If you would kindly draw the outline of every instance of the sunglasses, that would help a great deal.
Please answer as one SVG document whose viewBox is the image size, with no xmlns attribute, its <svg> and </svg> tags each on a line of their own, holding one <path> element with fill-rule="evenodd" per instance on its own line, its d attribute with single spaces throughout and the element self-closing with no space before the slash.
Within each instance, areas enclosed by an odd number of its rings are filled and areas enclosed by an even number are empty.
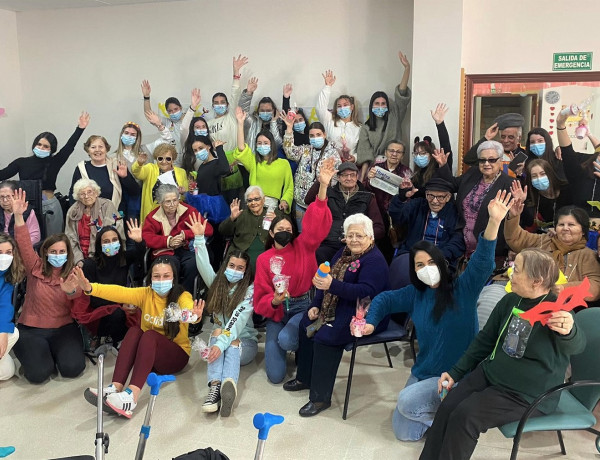
<svg viewBox="0 0 600 460">
<path fill-rule="evenodd" d="M 484 164 L 487 162 L 491 164 L 495 164 L 499 159 L 500 158 L 482 158 L 478 159 L 478 161 L 479 164 Z"/>
<path fill-rule="evenodd" d="M 258 202 L 263 199 L 261 197 L 257 197 L 255 198 L 249 198 L 245 201 L 248 203 Z"/>
<path fill-rule="evenodd" d="M 172 160 L 172 158 L 170 157 L 157 157 L 157 161 L 162 162 L 163 160 L 167 162 L 171 162 Z"/>
</svg>

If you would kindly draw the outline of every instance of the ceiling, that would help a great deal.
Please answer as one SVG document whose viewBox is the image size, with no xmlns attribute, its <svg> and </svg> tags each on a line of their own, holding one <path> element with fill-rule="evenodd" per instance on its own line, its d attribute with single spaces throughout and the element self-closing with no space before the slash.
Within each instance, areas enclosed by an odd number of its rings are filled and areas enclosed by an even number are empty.
<svg viewBox="0 0 600 460">
<path fill-rule="evenodd" d="M 68 8 L 78 8 L 101 7 L 135 4 L 171 2 L 180 0 L 0 0 L 0 9 L 19 12 L 23 11 L 42 10 L 50 10 Z"/>
</svg>

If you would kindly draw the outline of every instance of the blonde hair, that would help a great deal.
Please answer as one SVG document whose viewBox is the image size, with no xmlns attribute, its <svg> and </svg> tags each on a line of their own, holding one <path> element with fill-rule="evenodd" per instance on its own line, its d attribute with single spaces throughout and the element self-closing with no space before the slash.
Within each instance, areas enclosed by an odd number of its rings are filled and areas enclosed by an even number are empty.
<svg viewBox="0 0 600 460">
<path fill-rule="evenodd" d="M 177 152 L 175 146 L 168 144 L 164 143 L 159 145 L 154 149 L 153 156 L 156 161 L 159 156 L 164 156 L 168 153 L 171 153 L 172 157 L 172 160 L 174 163 L 177 157 Z"/>
<path fill-rule="evenodd" d="M 11 264 L 10 269 L 6 272 L 5 279 L 9 284 L 15 285 L 19 283 L 24 279 L 26 274 L 25 267 L 15 240 L 8 234 L 4 233 L 0 233 L 0 244 L 7 243 L 7 242 L 11 244 L 13 253 L 13 260 Z"/>
</svg>

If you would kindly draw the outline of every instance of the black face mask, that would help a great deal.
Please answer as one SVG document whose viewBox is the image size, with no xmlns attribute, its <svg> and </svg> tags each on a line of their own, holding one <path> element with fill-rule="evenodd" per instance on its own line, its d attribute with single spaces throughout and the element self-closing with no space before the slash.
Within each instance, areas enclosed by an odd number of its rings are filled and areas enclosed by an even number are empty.
<svg viewBox="0 0 600 460">
<path fill-rule="evenodd" d="M 279 231 L 274 234 L 274 241 L 280 245 L 284 247 L 288 244 L 290 243 L 293 238 L 293 237 L 292 233 L 285 231 Z"/>
</svg>

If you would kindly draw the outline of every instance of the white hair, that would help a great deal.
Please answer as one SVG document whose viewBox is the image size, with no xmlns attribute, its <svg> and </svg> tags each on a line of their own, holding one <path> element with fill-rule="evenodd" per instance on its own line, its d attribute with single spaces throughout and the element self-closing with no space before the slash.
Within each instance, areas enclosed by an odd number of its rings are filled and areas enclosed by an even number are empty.
<svg viewBox="0 0 600 460">
<path fill-rule="evenodd" d="M 85 178 L 80 178 L 73 186 L 73 198 L 77 200 L 79 199 L 79 193 L 84 189 L 90 187 L 96 192 L 99 197 L 101 189 L 97 182 L 91 179 Z"/>
<path fill-rule="evenodd" d="M 502 158 L 504 153 L 504 149 L 501 143 L 492 140 L 492 141 L 487 140 L 483 142 L 482 142 L 477 149 L 477 158 L 481 158 L 481 152 L 485 150 L 495 150 L 498 154 L 500 159 L 501 158 Z"/>
<path fill-rule="evenodd" d="M 254 192 L 258 192 L 261 198 L 262 198 L 266 197 L 261 187 L 256 185 L 253 185 L 248 187 L 244 194 L 244 200 L 247 201 L 249 195 L 253 193 Z"/>
<path fill-rule="evenodd" d="M 363 226 L 364 231 L 367 236 L 374 239 L 373 221 L 367 216 L 361 213 L 357 213 L 350 216 L 345 219 L 343 225 L 344 235 L 346 235 L 350 226 L 353 225 L 359 225 Z"/>
<path fill-rule="evenodd" d="M 175 193 L 178 198 L 179 198 L 179 191 L 178 187 L 172 184 L 161 184 L 156 190 L 156 201 L 158 204 L 162 204 L 167 194 L 171 193 Z"/>
</svg>

